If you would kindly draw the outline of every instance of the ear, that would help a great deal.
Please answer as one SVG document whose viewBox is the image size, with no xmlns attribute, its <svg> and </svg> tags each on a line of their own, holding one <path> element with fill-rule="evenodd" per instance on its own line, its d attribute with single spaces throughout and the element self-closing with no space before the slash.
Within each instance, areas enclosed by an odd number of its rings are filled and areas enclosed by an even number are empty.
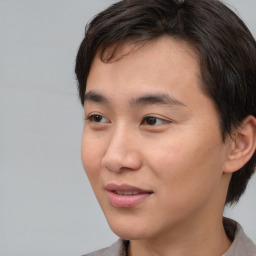
<svg viewBox="0 0 256 256">
<path fill-rule="evenodd" d="M 235 129 L 234 134 L 230 140 L 229 150 L 228 153 L 227 160 L 225 164 L 224 171 L 226 173 L 232 173 L 240 169 L 241 168 L 248 162 L 255 152 L 256 146 L 256 118 L 253 116 L 247 116 L 243 121 L 239 127 Z"/>
</svg>

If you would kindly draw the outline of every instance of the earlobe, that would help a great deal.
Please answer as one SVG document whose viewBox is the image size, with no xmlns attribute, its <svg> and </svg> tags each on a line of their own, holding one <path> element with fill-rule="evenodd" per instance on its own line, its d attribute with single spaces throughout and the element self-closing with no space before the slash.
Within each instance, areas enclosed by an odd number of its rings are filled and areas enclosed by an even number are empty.
<svg viewBox="0 0 256 256">
<path fill-rule="evenodd" d="M 225 165 L 224 172 L 227 173 L 232 173 L 240 169 L 241 168 L 248 162 L 255 152 L 256 146 L 256 118 L 253 116 L 247 116 L 243 121 L 239 127 L 235 130 L 231 140 L 226 164 Z"/>
</svg>

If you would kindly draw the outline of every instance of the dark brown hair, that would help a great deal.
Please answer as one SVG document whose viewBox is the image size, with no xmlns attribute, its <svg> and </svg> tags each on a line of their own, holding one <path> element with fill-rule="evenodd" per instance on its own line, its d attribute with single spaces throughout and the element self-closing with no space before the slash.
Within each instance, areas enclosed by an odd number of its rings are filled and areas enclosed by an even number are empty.
<svg viewBox="0 0 256 256">
<path fill-rule="evenodd" d="M 256 117 L 256 41 L 244 23 L 237 15 L 221 2 L 216 0 L 124 0 L 111 6 L 96 16 L 86 27 L 85 36 L 78 51 L 75 70 L 78 82 L 78 88 L 81 101 L 83 105 L 87 79 L 94 56 L 99 52 L 101 59 L 106 62 L 112 60 L 119 45 L 129 40 L 135 43 L 143 43 L 166 35 L 188 43 L 198 52 L 201 62 L 202 90 L 212 99 L 218 109 L 221 131 L 224 143 L 227 135 L 231 135 L 232 130 L 240 125 L 246 116 L 252 115 Z M 255 153 L 246 165 L 232 175 L 226 199 L 227 205 L 237 202 L 245 190 L 248 182 L 255 169 L 256 156 Z M 112 44 L 116 45 L 110 56 L 105 57 L 106 50 Z"/>
</svg>

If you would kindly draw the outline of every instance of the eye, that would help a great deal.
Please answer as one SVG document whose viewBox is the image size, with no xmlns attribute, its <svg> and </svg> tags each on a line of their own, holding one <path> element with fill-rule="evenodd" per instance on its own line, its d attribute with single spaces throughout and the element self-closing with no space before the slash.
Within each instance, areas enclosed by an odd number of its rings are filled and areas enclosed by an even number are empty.
<svg viewBox="0 0 256 256">
<path fill-rule="evenodd" d="M 93 114 L 89 115 L 86 119 L 90 121 L 90 122 L 101 123 L 109 123 L 109 120 L 103 116 L 99 114 Z"/>
<path fill-rule="evenodd" d="M 147 116 L 143 119 L 142 124 L 147 125 L 154 126 L 163 124 L 169 122 L 165 120 L 163 120 L 163 119 L 152 116 Z"/>
</svg>

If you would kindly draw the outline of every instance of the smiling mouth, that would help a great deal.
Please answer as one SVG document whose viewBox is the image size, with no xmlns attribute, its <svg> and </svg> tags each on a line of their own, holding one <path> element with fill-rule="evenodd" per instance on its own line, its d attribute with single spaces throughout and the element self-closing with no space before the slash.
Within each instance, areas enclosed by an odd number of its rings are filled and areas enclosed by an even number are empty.
<svg viewBox="0 0 256 256">
<path fill-rule="evenodd" d="M 117 191 L 112 191 L 115 193 L 119 195 L 138 195 L 139 193 L 140 192 L 134 191 L 123 192 Z"/>
<path fill-rule="evenodd" d="M 117 208 L 126 208 L 133 207 L 141 203 L 147 199 L 153 192 L 151 191 L 142 190 L 142 189 L 132 186 L 124 184 L 123 185 L 109 184 L 106 187 L 106 188 L 108 195 L 109 201 L 111 205 Z"/>
</svg>

